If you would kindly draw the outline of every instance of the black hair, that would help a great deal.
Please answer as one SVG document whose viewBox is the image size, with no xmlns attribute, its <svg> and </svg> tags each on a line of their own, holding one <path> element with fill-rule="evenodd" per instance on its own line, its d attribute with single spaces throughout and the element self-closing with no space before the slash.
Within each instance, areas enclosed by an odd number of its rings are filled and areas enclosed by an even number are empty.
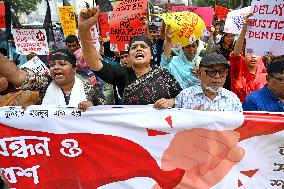
<svg viewBox="0 0 284 189">
<path fill-rule="evenodd" d="M 53 50 L 52 55 L 57 54 L 63 54 L 69 58 L 70 58 L 70 61 L 69 61 L 73 68 L 76 68 L 76 56 L 69 51 L 65 49 L 59 49 L 54 51 Z"/>
<path fill-rule="evenodd" d="M 152 44 L 150 40 L 145 36 L 144 35 L 141 35 L 137 36 L 132 36 L 130 42 L 129 41 L 128 51 L 129 53 L 131 45 L 136 41 L 143 41 L 150 47 L 151 55 L 154 56 L 153 50 L 152 48 Z"/>
<path fill-rule="evenodd" d="M 215 22 L 213 25 L 214 27 L 219 26 L 220 26 L 220 23 L 219 22 Z"/>
<path fill-rule="evenodd" d="M 284 73 L 284 56 L 281 56 L 273 58 L 269 64 L 268 64 L 267 68 L 267 72 L 269 76 L 273 76 L 279 73 L 281 74 Z"/>
<path fill-rule="evenodd" d="M 76 42 L 78 44 L 79 44 L 79 40 L 78 40 L 77 36 L 73 35 L 68 35 L 65 40 L 66 45 L 67 43 L 71 43 Z"/>
<path fill-rule="evenodd" d="M 156 25 L 152 23 L 153 24 L 149 25 L 149 30 L 153 30 L 157 31 L 158 30 L 158 26 L 156 26 Z"/>
</svg>

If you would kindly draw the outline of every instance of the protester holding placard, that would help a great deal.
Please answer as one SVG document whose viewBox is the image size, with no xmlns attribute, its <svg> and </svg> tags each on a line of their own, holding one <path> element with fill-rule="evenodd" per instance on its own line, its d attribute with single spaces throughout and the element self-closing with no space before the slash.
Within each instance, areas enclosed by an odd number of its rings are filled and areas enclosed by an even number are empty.
<svg viewBox="0 0 284 189">
<path fill-rule="evenodd" d="M 98 53 L 91 43 L 90 40 L 90 32 L 89 30 L 91 26 L 97 23 L 99 15 L 99 11 L 98 7 L 92 7 L 94 8 L 85 9 L 80 12 L 79 21 L 79 33 L 81 41 L 83 55 L 86 61 L 97 76 L 98 76 L 108 83 L 118 86 L 119 90 L 123 95 L 124 104 L 152 104 L 162 98 L 168 99 L 173 98 L 179 93 L 181 89 L 179 85 L 172 75 L 165 70 L 158 68 L 150 68 L 150 61 L 153 55 L 151 48 L 151 41 L 144 36 L 133 36 L 129 44 L 129 57 L 132 67 L 119 69 L 116 67 L 105 63 L 100 58 Z"/>
<path fill-rule="evenodd" d="M 35 91 L 39 91 L 41 95 L 42 100 L 42 104 L 48 105 L 71 106 L 79 106 L 80 109 L 84 110 L 88 107 L 94 105 L 98 105 L 105 104 L 104 98 L 97 88 L 88 84 L 83 82 L 75 76 L 76 60 L 75 56 L 66 50 L 58 50 L 53 53 L 50 60 L 49 64 L 50 68 L 50 73 L 51 77 L 45 74 L 39 74 L 29 69 L 20 69 L 2 55 L 0 53 L 0 74 L 4 76 L 7 80 L 17 86 L 21 89 Z"/>
<path fill-rule="evenodd" d="M 267 85 L 266 85 L 262 88 L 255 91 L 254 91 L 247 96 L 246 99 L 243 104 L 243 109 L 246 111 L 259 111 L 280 112 L 284 112 L 284 56 L 282 57 L 275 57 L 268 65 L 267 70 L 268 74 L 267 79 Z"/>
<path fill-rule="evenodd" d="M 242 30 L 236 42 L 233 53 L 232 52 L 230 56 L 231 74 L 231 88 L 233 92 L 237 94 L 242 103 L 244 101 L 247 95 L 253 91 L 258 89 L 262 87 L 266 84 L 266 75 L 267 75 L 265 67 L 260 56 L 254 56 L 256 55 L 249 56 L 245 56 L 240 53 L 242 53 L 245 37 L 247 31 L 247 27 L 250 23 L 250 18 L 251 14 L 247 16 L 242 28 Z"/>
<path fill-rule="evenodd" d="M 177 80 L 183 89 L 187 88 L 187 87 L 195 85 L 199 83 L 199 81 L 194 72 L 194 69 L 196 65 L 197 65 L 201 58 L 197 53 L 198 45 L 199 44 L 198 40 L 184 47 L 179 51 L 179 55 L 171 57 L 171 52 L 173 33 L 176 31 L 171 31 L 170 26 L 166 26 L 166 32 L 164 46 L 164 54 L 162 55 L 161 66 L 166 69 L 173 75 L 174 75 Z"/>
</svg>

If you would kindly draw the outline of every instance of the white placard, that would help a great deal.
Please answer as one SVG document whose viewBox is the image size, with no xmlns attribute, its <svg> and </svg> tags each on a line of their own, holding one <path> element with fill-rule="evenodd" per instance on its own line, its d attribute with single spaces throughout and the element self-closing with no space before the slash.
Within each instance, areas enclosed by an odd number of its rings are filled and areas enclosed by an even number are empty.
<svg viewBox="0 0 284 189">
<path fill-rule="evenodd" d="M 252 21 L 252 26 L 249 26 L 246 36 L 247 41 L 246 48 L 246 55 L 266 55 L 269 51 L 274 55 L 284 55 L 284 1 L 258 0 L 253 0 L 251 7 L 251 11 L 254 15 L 251 17 Z"/>
<path fill-rule="evenodd" d="M 39 74 L 46 74 L 44 75 L 50 74 L 49 70 L 45 64 L 39 59 L 40 58 L 36 56 L 24 64 L 19 67 L 22 68 L 26 68 L 30 69 L 36 73 Z"/>
<path fill-rule="evenodd" d="M 38 55 L 48 55 L 49 51 L 46 32 L 44 29 L 12 29 L 12 33 L 14 38 L 16 49 L 16 53 L 22 55 L 27 55 L 33 52 L 34 53 Z"/>
<path fill-rule="evenodd" d="M 229 33 L 236 34 L 240 34 L 243 24 L 244 21 L 246 17 L 250 12 L 250 7 L 246 7 L 241 9 L 232 11 L 228 13 L 224 28 L 224 32 Z"/>
</svg>

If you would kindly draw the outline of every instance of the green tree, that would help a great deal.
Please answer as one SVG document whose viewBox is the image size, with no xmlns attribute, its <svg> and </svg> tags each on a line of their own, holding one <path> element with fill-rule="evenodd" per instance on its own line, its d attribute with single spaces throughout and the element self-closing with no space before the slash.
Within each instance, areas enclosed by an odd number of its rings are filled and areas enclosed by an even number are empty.
<svg viewBox="0 0 284 189">
<path fill-rule="evenodd" d="M 20 13 L 24 13 L 29 14 L 37 9 L 38 2 L 39 3 L 43 1 L 41 0 L 12 0 L 13 4 L 14 2 L 15 8 L 14 6 L 15 12 L 16 14 Z"/>
<path fill-rule="evenodd" d="M 216 5 L 224 6 L 231 9 L 235 9 L 237 7 L 241 5 L 242 1 L 239 0 L 216 0 Z M 198 6 L 211 6 L 213 7 L 215 3 L 215 1 L 213 0 L 194 0 L 192 1 L 193 5 Z M 251 0 L 243 0 L 243 1 L 244 2 L 248 2 Z"/>
</svg>

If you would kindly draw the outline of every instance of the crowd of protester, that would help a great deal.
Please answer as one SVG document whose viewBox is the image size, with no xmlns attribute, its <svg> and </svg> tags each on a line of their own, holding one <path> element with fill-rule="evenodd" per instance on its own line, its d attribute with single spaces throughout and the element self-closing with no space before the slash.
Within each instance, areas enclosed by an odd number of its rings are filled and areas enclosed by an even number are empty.
<svg viewBox="0 0 284 189">
<path fill-rule="evenodd" d="M 90 28 L 97 23 L 99 14 L 98 8 L 93 7 L 80 12 L 78 25 L 79 37 L 72 35 L 67 36 L 65 40 L 65 49 L 60 49 L 52 52 L 50 56 L 41 56 L 40 59 L 49 67 L 50 75 L 36 73 L 26 68 L 19 68 L 16 63 L 7 59 L 4 53 L 0 53 L 0 106 L 18 105 L 26 107 L 33 104 L 66 105 L 79 107 L 82 111 L 93 105 L 116 104 L 139 105 L 151 104 L 158 109 L 175 107 L 199 110 L 232 111 L 269 111 L 284 112 L 284 89 L 283 78 L 284 57 L 270 55 L 266 57 L 254 56 L 248 56 L 244 55 L 245 39 L 247 27 L 250 23 L 250 15 L 246 18 L 239 36 L 229 33 L 222 33 L 218 22 L 213 24 L 209 36 L 205 36 L 176 51 L 172 49 L 172 39 L 175 31 L 163 23 L 160 32 L 155 24 L 150 23 L 146 17 L 141 20 L 145 27 L 145 35 L 132 37 L 127 51 L 115 52 L 110 51 L 110 38 L 100 38 L 101 50 L 97 51 L 92 42 Z M 25 57 L 26 61 L 37 55 L 32 52 Z"/>
<path fill-rule="evenodd" d="M 250 23 L 250 15 L 246 18 L 239 36 L 229 33 L 221 33 L 219 23 L 214 23 L 211 28 L 210 36 L 201 38 L 175 52 L 171 47 L 174 31 L 163 23 L 159 34 L 157 25 L 149 24 L 148 19 L 142 18 L 146 31 L 146 35 L 132 37 L 127 51 L 115 52 L 110 51 L 110 41 L 109 36 L 100 40 L 101 47 L 99 53 L 93 45 L 90 29 L 98 21 L 99 13 L 98 7 L 81 10 L 79 17 L 78 29 L 80 41 L 75 35 L 67 36 L 65 40 L 65 49 L 54 50 L 50 56 L 44 56 L 40 57 L 50 70 L 50 74 L 39 74 L 27 68 L 19 68 L 18 60 L 11 61 L 6 57 L 8 53 L 1 49 L 0 58 L 0 106 L 18 106 L 41 105 L 70 106 L 77 107 L 84 111 L 89 107 L 98 105 L 113 104 L 140 105 L 152 104 L 156 109 L 171 108 L 184 108 L 196 110 L 225 111 L 255 111 L 284 112 L 284 56 L 276 56 L 270 55 L 266 57 L 254 56 L 248 56 L 244 55 L 245 39 L 247 27 Z M 24 57 L 26 62 L 37 55 L 32 52 L 29 56 Z"/>
</svg>

